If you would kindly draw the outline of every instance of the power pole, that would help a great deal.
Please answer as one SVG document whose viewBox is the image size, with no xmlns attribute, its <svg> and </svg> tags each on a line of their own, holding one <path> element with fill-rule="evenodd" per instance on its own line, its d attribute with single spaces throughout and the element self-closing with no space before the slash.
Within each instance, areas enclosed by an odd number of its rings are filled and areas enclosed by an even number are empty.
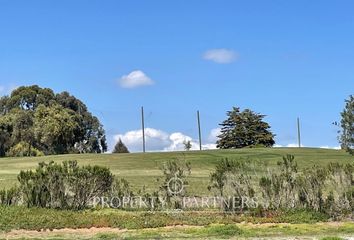
<svg viewBox="0 0 354 240">
<path fill-rule="evenodd" d="M 297 121 L 297 128 L 298 142 L 298 147 L 301 148 L 301 142 L 300 127 L 300 120 L 298 116 Z"/>
<path fill-rule="evenodd" d="M 199 139 L 199 147 L 201 151 L 202 149 L 202 144 L 201 133 L 200 118 L 199 110 L 198 109 L 197 114 L 198 125 Z"/>
<path fill-rule="evenodd" d="M 141 107 L 141 114 L 142 124 L 142 128 L 143 144 L 143 153 L 145 153 L 145 130 L 144 115 L 144 109 L 145 108 Z"/>
</svg>

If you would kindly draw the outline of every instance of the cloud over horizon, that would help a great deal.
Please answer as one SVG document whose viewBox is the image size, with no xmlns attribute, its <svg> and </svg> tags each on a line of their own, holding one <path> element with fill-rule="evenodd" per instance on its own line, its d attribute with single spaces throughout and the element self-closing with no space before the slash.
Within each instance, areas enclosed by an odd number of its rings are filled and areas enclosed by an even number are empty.
<svg viewBox="0 0 354 240">
<path fill-rule="evenodd" d="M 225 64 L 230 63 L 238 59 L 239 56 L 240 55 L 232 50 L 221 48 L 223 49 L 211 49 L 205 52 L 203 56 L 204 59 L 207 60 L 215 62 L 221 64 Z"/>
<path fill-rule="evenodd" d="M 199 142 L 191 137 L 180 132 L 168 133 L 161 130 L 156 129 L 152 128 L 146 128 L 145 131 L 146 147 L 147 151 L 179 151 L 184 150 L 184 141 L 191 141 L 192 146 L 191 150 L 199 150 Z M 123 134 L 114 135 L 114 141 L 117 142 L 120 138 L 131 152 L 138 152 L 142 151 L 142 133 L 141 129 L 129 131 Z M 216 144 L 208 141 L 208 142 L 202 145 L 202 149 L 216 149 Z"/>
<path fill-rule="evenodd" d="M 316 148 L 329 149 L 339 150 L 341 149 L 340 146 L 306 146 L 302 144 L 301 143 L 301 147 L 312 147 Z M 279 144 L 275 144 L 274 147 L 280 147 L 297 148 L 298 146 L 298 144 L 296 143 L 292 143 L 284 145 Z"/>
<path fill-rule="evenodd" d="M 151 128 L 146 128 L 145 131 L 146 149 L 148 152 L 167 151 L 184 151 L 184 141 L 190 141 L 192 145 L 191 150 L 199 150 L 199 143 L 198 139 L 194 139 L 186 134 L 179 132 L 168 133 L 162 130 Z M 120 138 L 131 152 L 142 152 L 142 132 L 140 128 L 136 130 L 132 130 L 122 134 L 117 134 L 113 136 L 114 142 L 115 144 Z M 216 143 L 217 137 L 220 133 L 221 128 L 215 128 L 210 131 L 207 139 L 203 142 L 202 147 L 203 150 L 216 149 Z M 275 144 L 274 147 L 277 148 L 281 148 L 285 147 L 292 148 L 297 148 L 299 144 L 295 143 L 288 144 Z M 338 150 L 341 148 L 338 146 L 309 146 L 301 145 L 301 147 L 310 147 L 328 149 L 333 149 Z"/>
<path fill-rule="evenodd" d="M 119 80 L 119 83 L 122 88 L 135 88 L 143 86 L 153 85 L 154 83 L 154 81 L 146 75 L 143 71 L 139 70 L 136 70 L 131 72 L 127 75 L 123 75 Z"/>
<path fill-rule="evenodd" d="M 216 143 L 216 142 L 218 139 L 218 137 L 221 133 L 221 128 L 215 128 L 211 130 L 208 137 L 208 142 Z"/>
</svg>

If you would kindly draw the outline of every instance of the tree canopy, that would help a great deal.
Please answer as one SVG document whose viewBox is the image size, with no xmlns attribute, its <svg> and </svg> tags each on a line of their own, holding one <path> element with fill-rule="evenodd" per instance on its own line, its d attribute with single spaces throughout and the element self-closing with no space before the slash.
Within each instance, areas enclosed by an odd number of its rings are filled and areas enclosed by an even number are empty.
<svg viewBox="0 0 354 240">
<path fill-rule="evenodd" d="M 123 143 L 121 139 L 119 139 L 114 148 L 112 153 L 129 153 L 129 151 L 125 144 Z"/>
<path fill-rule="evenodd" d="M 227 112 L 228 118 L 220 124 L 221 128 L 221 134 L 218 136 L 217 147 L 223 149 L 235 148 L 252 147 L 259 146 L 270 147 L 275 144 L 274 137 L 275 136 L 270 130 L 270 126 L 267 122 L 263 121 L 264 115 L 259 114 L 247 109 L 241 112 L 240 108 L 234 107 L 232 110 Z"/>
<path fill-rule="evenodd" d="M 13 91 L 10 96 L 5 96 L 0 98 L 0 156 L 5 156 L 11 148 L 16 150 L 15 146 L 19 144 L 29 147 L 27 155 L 31 155 L 33 148 L 45 154 L 80 153 L 101 153 L 107 151 L 105 132 L 102 125 L 97 118 L 90 113 L 83 102 L 66 92 L 55 94 L 50 88 L 42 88 L 37 85 L 20 87 Z"/>
<path fill-rule="evenodd" d="M 353 155 L 354 153 L 354 96 L 352 95 L 351 94 L 347 100 L 345 100 L 345 107 L 344 109 L 341 113 L 341 120 L 340 125 L 341 129 L 340 133 L 339 140 L 341 144 L 341 148 L 346 150 Z"/>
</svg>

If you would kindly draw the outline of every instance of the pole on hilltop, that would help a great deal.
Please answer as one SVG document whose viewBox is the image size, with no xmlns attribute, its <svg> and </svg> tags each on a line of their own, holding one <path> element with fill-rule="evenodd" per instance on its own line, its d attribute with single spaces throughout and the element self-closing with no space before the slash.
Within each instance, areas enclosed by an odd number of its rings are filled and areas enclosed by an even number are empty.
<svg viewBox="0 0 354 240">
<path fill-rule="evenodd" d="M 301 148 L 301 142 L 300 127 L 300 120 L 298 116 L 297 121 L 297 129 L 298 143 L 298 147 Z"/>
<path fill-rule="evenodd" d="M 198 109 L 197 114 L 198 126 L 199 140 L 199 149 L 202 150 L 202 146 L 201 131 L 200 118 L 200 114 Z"/>
<path fill-rule="evenodd" d="M 142 129 L 143 145 L 143 152 L 144 154 L 146 150 L 145 145 L 145 130 L 144 115 L 144 109 L 145 108 L 141 107 L 141 113 L 142 125 Z"/>
</svg>

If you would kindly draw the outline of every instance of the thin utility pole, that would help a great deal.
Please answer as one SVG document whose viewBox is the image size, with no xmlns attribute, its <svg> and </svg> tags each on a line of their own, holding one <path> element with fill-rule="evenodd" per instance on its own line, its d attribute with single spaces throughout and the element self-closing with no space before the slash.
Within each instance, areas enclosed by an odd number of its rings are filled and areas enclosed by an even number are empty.
<svg viewBox="0 0 354 240">
<path fill-rule="evenodd" d="M 145 108 L 141 107 L 141 111 L 142 127 L 143 143 L 143 152 L 145 153 L 145 130 L 144 115 L 144 109 Z"/>
<path fill-rule="evenodd" d="M 198 109 L 197 114 L 198 125 L 199 139 L 199 147 L 201 151 L 202 149 L 202 144 L 201 133 L 200 118 L 199 110 Z"/>
<path fill-rule="evenodd" d="M 297 121 L 297 128 L 298 142 L 298 147 L 301 148 L 301 142 L 300 127 L 300 120 L 298 116 Z"/>
</svg>

